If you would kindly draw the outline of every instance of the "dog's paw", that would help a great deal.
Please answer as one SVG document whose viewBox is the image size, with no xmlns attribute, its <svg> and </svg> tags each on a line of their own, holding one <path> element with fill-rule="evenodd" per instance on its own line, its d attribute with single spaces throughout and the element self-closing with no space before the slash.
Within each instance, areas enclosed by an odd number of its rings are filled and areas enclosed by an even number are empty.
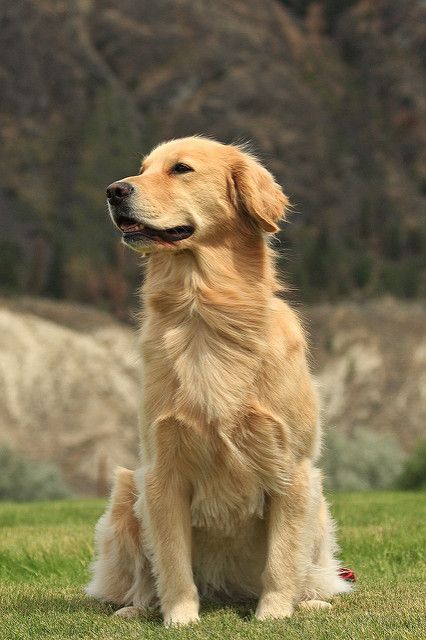
<svg viewBox="0 0 426 640">
<path fill-rule="evenodd" d="M 293 614 L 294 608 L 292 604 L 287 601 L 278 593 L 269 593 L 262 596 L 257 608 L 255 615 L 258 620 L 289 618 Z"/>
<path fill-rule="evenodd" d="M 141 615 L 143 610 L 139 608 L 134 606 L 127 606 L 115 611 L 113 615 L 116 616 L 129 619 L 137 617 Z"/>
<path fill-rule="evenodd" d="M 311 600 L 302 601 L 299 603 L 299 607 L 310 610 L 327 609 L 333 608 L 330 602 L 315 599 L 311 599 Z"/>
<path fill-rule="evenodd" d="M 166 627 L 177 626 L 182 626 L 197 622 L 199 621 L 198 608 L 198 602 L 190 601 L 184 601 L 174 606 L 164 614 L 164 623 Z"/>
</svg>

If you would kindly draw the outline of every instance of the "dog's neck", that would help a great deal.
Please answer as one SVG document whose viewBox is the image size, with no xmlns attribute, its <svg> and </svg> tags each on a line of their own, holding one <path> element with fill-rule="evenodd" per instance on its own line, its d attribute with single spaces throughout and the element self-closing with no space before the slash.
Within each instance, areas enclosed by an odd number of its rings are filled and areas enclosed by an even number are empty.
<svg viewBox="0 0 426 640">
<path fill-rule="evenodd" d="M 231 311 L 234 303 L 236 313 L 241 313 L 247 305 L 251 307 L 265 308 L 271 296 L 279 289 L 271 251 L 261 233 L 242 231 L 239 234 L 230 233 L 221 241 L 206 243 L 191 250 L 160 252 L 151 255 L 148 262 L 145 284 L 143 290 L 144 305 L 152 312 L 169 313 L 184 311 L 186 300 L 191 306 L 190 313 L 195 313 L 194 302 L 200 312 L 205 305 L 211 305 L 214 299 L 218 305 L 224 305 Z"/>
<path fill-rule="evenodd" d="M 175 401 L 196 410 L 208 422 L 215 420 L 226 421 L 244 406 L 257 377 L 262 355 L 267 349 L 269 311 L 273 295 L 277 287 L 271 253 L 262 236 L 248 233 L 218 244 L 199 247 L 195 252 L 187 251 L 155 254 L 150 257 L 143 293 L 149 338 L 159 348 L 165 349 L 164 353 L 175 373 L 179 388 Z"/>
</svg>

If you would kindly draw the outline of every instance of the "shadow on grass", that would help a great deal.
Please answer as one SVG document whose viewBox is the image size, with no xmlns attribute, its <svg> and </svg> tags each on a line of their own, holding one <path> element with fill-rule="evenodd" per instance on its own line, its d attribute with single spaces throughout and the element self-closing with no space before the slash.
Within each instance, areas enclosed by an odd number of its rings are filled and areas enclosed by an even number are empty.
<svg viewBox="0 0 426 640">
<path fill-rule="evenodd" d="M 16 612 L 29 616 L 33 613 L 57 613 L 75 613 L 96 615 L 111 617 L 120 606 L 103 603 L 83 595 L 70 596 L 50 595 L 46 594 L 42 599 L 23 595 L 14 603 L 13 608 Z M 255 600 L 246 601 L 224 600 L 226 599 L 208 600 L 201 599 L 200 615 L 231 612 L 243 621 L 248 621 L 252 620 L 256 604 Z M 156 625 L 163 625 L 162 615 L 159 609 L 153 609 L 140 615 L 138 619 Z"/>
<path fill-rule="evenodd" d="M 83 596 L 56 596 L 48 595 L 38 598 L 22 595 L 13 605 L 13 609 L 18 612 L 22 612 L 28 615 L 35 611 L 39 613 L 41 612 L 46 613 L 54 611 L 61 613 L 67 612 L 74 613 L 80 612 L 83 613 L 90 613 L 110 615 L 115 612 L 115 607 Z"/>
<path fill-rule="evenodd" d="M 224 598 L 222 599 L 217 599 L 213 600 L 205 599 L 206 600 L 201 599 L 201 604 L 200 611 L 201 615 L 220 612 L 226 613 L 227 612 L 232 612 L 243 621 L 248 621 L 252 619 L 257 604 L 256 600 L 233 600 Z"/>
</svg>

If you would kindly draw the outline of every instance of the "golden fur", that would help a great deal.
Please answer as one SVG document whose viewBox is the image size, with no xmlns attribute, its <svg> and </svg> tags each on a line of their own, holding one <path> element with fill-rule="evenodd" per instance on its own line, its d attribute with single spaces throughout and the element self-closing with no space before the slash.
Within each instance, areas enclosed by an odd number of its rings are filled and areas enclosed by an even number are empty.
<svg viewBox="0 0 426 640">
<path fill-rule="evenodd" d="M 305 337 L 296 313 L 279 297 L 272 255 L 265 234 L 275 232 L 289 202 L 269 172 L 242 149 L 202 138 L 186 138 L 159 145 L 144 161 L 142 174 L 125 180 L 133 185 L 132 212 L 141 222 L 163 229 L 185 224 L 195 227 L 195 234 L 173 245 L 151 242 L 136 248 L 149 254 L 146 279 L 143 289 L 144 310 L 140 338 L 144 367 L 142 388 L 140 468 L 134 473 L 119 470 L 109 509 L 97 525 L 97 558 L 87 593 L 122 606 L 119 614 L 128 616 L 159 603 L 166 624 L 185 624 L 198 619 L 199 594 L 259 598 L 256 615 L 259 619 L 289 617 L 297 605 L 325 608 L 332 595 L 350 588 L 338 577 L 333 526 L 323 494 L 321 476 L 315 465 L 321 447 L 317 397 L 307 365 Z M 175 162 L 188 163 L 195 171 L 180 176 L 170 172 Z"/>
</svg>

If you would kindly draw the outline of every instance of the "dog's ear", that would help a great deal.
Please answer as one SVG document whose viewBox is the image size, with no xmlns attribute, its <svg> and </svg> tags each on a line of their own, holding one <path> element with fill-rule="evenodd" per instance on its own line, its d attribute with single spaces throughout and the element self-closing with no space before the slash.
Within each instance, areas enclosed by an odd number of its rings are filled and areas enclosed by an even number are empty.
<svg viewBox="0 0 426 640">
<path fill-rule="evenodd" d="M 248 215 L 257 222 L 264 231 L 271 233 L 277 232 L 279 228 L 277 222 L 285 217 L 286 208 L 290 205 L 288 199 L 269 171 L 264 168 L 257 160 L 245 153 L 239 151 L 238 156 L 233 165 L 232 173 L 231 198 L 234 204 L 244 215 Z"/>
</svg>

